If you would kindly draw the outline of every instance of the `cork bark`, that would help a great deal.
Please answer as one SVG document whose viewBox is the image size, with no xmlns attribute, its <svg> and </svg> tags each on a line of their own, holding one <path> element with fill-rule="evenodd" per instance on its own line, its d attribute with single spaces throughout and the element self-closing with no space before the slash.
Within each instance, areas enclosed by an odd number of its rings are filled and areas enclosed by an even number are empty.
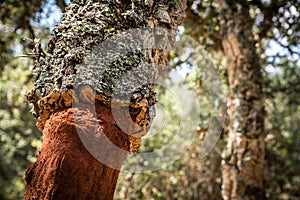
<svg viewBox="0 0 300 200">
<path fill-rule="evenodd" d="M 111 147 L 110 143 L 111 141 L 120 148 L 129 151 L 128 139 L 129 135 L 123 132 L 115 126 L 113 115 L 108 107 L 97 101 L 96 106 L 97 110 L 96 115 L 90 111 L 90 107 L 72 108 L 68 108 L 59 110 L 52 114 L 49 120 L 47 120 L 43 133 L 44 138 L 42 148 L 36 162 L 30 165 L 26 173 L 26 179 L 27 185 L 25 199 L 112 199 L 122 162 L 126 156 L 126 152 L 114 151 Z M 98 155 L 92 155 L 86 148 L 82 141 L 82 136 L 91 141 L 89 145 L 91 149 L 98 149 Z M 114 168 L 105 165 L 94 157 L 107 156 L 114 164 Z M 125 109 L 120 111 L 118 115 L 123 115 L 127 113 Z"/>
<path fill-rule="evenodd" d="M 44 141 L 36 162 L 30 165 L 25 174 L 26 184 L 25 199 L 113 199 L 114 192 L 120 168 L 128 152 L 136 151 L 141 144 L 140 139 L 146 132 L 154 116 L 152 108 L 156 101 L 153 86 L 157 78 L 158 67 L 167 65 L 167 53 L 174 41 L 178 25 L 182 23 L 185 16 L 185 0 L 175 0 L 144 1 L 110 0 L 104 1 L 90 0 L 73 0 L 67 8 L 59 25 L 54 28 L 50 37 L 46 54 L 41 54 L 35 62 L 33 73 L 35 82 L 35 86 L 27 95 L 28 102 L 34 105 L 32 112 L 37 119 L 37 126 L 43 131 Z M 117 57 L 110 62 L 107 61 L 108 56 Z M 98 158 L 105 158 L 106 162 L 100 162 Z M 160 28 L 158 32 L 152 28 Z M 124 57 L 123 52 L 129 52 Z M 116 151 L 115 146 L 122 151 Z M 116 37 L 118 40 L 109 40 Z M 107 161 L 112 166 L 106 165 Z"/>
<path fill-rule="evenodd" d="M 222 170 L 222 176 L 223 180 L 222 187 L 222 195 L 225 200 L 247 200 L 264 199 L 263 184 L 264 152 L 264 138 L 263 134 L 264 120 L 263 94 L 262 89 L 263 81 L 259 58 L 255 50 L 255 45 L 251 28 L 254 23 L 249 14 L 249 9 L 247 1 L 242 0 L 238 1 L 227 1 L 219 0 L 219 6 L 221 17 L 221 27 L 223 36 L 222 43 L 224 53 L 228 61 L 228 69 L 229 89 L 228 108 L 229 136 L 227 146 L 223 153 Z"/>
</svg>

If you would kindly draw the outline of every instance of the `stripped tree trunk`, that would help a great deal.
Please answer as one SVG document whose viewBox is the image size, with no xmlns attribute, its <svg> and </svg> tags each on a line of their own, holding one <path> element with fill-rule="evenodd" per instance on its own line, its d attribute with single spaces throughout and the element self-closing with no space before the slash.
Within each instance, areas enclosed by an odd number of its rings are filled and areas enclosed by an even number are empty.
<svg viewBox="0 0 300 200">
<path fill-rule="evenodd" d="M 172 44 L 175 37 L 175 31 L 184 18 L 185 0 L 136 1 L 116 0 L 109 1 L 87 0 L 73 0 L 67 8 L 60 24 L 54 28 L 48 46 L 47 55 L 37 51 L 38 56 L 34 66 L 35 86 L 27 95 L 28 101 L 34 105 L 33 113 L 38 119 L 37 126 L 43 131 L 44 141 L 36 162 L 28 168 L 25 177 L 27 183 L 25 199 L 112 199 L 122 162 L 126 157 L 127 153 L 134 151 L 140 146 L 140 138 L 145 132 L 153 116 L 149 112 L 155 101 L 155 94 L 153 90 L 153 83 L 157 79 L 158 65 L 167 65 L 167 47 Z M 150 28 L 167 28 L 171 30 L 159 30 L 159 36 Z M 127 83 L 122 83 L 124 75 L 128 75 Z M 120 39 L 104 43 L 112 37 Z M 108 57 L 115 58 L 111 62 L 107 61 Z M 124 56 L 120 56 L 122 52 L 129 52 Z M 93 58 L 90 62 L 85 61 Z"/>
<path fill-rule="evenodd" d="M 258 56 L 255 49 L 254 37 L 252 31 L 253 21 L 249 14 L 249 6 L 247 0 L 232 1 L 234 0 L 218 0 L 219 4 L 222 35 L 223 35 L 222 44 L 224 53 L 227 57 L 228 63 L 229 94 L 228 103 L 229 136 L 227 146 L 223 153 L 222 170 L 223 176 L 222 195 L 225 200 L 245 200 L 264 199 L 263 184 L 264 152 L 264 137 L 263 135 L 264 121 L 263 95 L 262 90 L 263 81 L 261 69 Z"/>
</svg>

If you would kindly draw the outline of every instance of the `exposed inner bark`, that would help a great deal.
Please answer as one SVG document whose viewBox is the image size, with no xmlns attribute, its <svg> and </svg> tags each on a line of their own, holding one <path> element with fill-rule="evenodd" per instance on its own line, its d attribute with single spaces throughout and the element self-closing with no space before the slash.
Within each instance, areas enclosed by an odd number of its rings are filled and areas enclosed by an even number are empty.
<svg viewBox="0 0 300 200">
<path fill-rule="evenodd" d="M 89 107 L 73 108 L 63 109 L 55 112 L 46 123 L 43 131 L 44 139 L 41 151 L 36 162 L 29 167 L 26 173 L 27 190 L 24 199 L 113 199 L 114 192 L 119 172 L 121 165 L 129 150 L 129 135 L 120 130 L 115 124 L 114 117 L 123 117 L 125 124 L 128 113 L 125 108 L 120 110 L 112 115 L 111 109 L 97 101 L 96 106 L 96 115 L 90 111 L 94 108 Z M 114 169 L 96 159 L 86 148 L 86 144 L 90 144 L 89 149 L 94 149 L 98 150 L 98 157 L 104 156 L 109 159 L 114 165 Z M 125 151 L 113 151 L 111 143 L 112 142 Z M 85 144 L 82 143 L 82 137 L 84 137 Z M 105 133 L 107 140 L 103 139 Z"/>
</svg>

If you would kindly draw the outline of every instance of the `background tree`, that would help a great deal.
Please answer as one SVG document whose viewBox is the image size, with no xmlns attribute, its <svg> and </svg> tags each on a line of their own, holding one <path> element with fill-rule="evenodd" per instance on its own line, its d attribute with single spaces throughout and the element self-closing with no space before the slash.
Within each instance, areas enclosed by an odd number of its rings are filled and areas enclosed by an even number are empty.
<svg viewBox="0 0 300 200">
<path fill-rule="evenodd" d="M 221 18 L 220 23 L 220 27 L 222 39 L 222 47 L 225 55 L 228 61 L 228 69 L 229 92 L 228 105 L 228 132 L 229 134 L 228 143 L 224 151 L 222 165 L 222 195 L 224 199 L 264 199 L 263 178 L 265 153 L 264 134 L 264 107 L 262 90 L 263 82 L 261 68 L 259 61 L 259 57 L 256 52 L 255 47 L 254 35 L 249 27 L 253 27 L 253 21 L 250 16 L 249 5 L 246 1 L 219 1 L 219 10 Z"/>
<path fill-rule="evenodd" d="M 227 71 L 229 87 L 228 112 L 228 129 L 229 135 L 227 147 L 223 153 L 223 177 L 222 194 L 224 199 L 260 199 L 265 198 L 263 186 L 264 166 L 264 123 L 262 67 L 265 63 L 265 59 L 260 59 L 257 53 L 264 51 L 264 42 L 271 38 L 275 40 L 282 45 L 282 39 L 288 41 L 288 45 L 284 46 L 293 54 L 295 52 L 292 47 L 299 44 L 293 39 L 297 36 L 298 31 L 297 24 L 293 23 L 295 19 L 300 15 L 295 13 L 299 6 L 299 2 L 293 1 L 287 3 L 283 1 L 272 1 L 268 2 L 252 1 L 193 1 L 190 5 L 191 10 L 188 10 L 188 16 L 194 24 L 198 24 L 199 32 L 208 37 L 200 37 L 203 41 L 209 43 L 208 47 L 214 47 L 223 51 L 227 59 L 228 63 Z M 199 38 L 196 33 L 197 30 L 191 33 Z M 295 36 L 289 35 L 293 32 Z"/>
</svg>

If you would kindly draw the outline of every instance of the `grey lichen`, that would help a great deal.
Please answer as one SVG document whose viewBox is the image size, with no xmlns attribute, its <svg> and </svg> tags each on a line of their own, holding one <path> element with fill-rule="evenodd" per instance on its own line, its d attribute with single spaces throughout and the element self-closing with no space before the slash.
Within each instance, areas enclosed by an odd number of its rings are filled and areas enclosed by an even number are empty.
<svg viewBox="0 0 300 200">
<path fill-rule="evenodd" d="M 157 77 L 158 65 L 167 65 L 166 57 L 169 46 L 173 42 L 177 26 L 181 23 L 184 17 L 185 2 L 176 0 L 168 1 L 160 1 L 138 0 L 133 1 L 115 0 L 98 1 L 94 0 L 73 0 L 67 8 L 59 25 L 54 27 L 48 45 L 48 49 L 46 57 L 40 61 L 36 61 L 33 73 L 35 80 L 35 86 L 27 95 L 27 100 L 34 105 L 33 113 L 38 119 L 37 126 L 42 130 L 45 122 L 54 111 L 61 108 L 69 107 L 79 102 L 88 102 L 97 99 L 109 106 L 116 105 L 126 102 L 133 109 L 140 110 L 133 118 L 140 127 L 145 127 L 150 120 L 149 109 L 155 102 L 155 94 L 153 90 L 153 85 Z M 167 28 L 171 30 L 162 31 L 161 38 L 150 28 Z"/>
</svg>

